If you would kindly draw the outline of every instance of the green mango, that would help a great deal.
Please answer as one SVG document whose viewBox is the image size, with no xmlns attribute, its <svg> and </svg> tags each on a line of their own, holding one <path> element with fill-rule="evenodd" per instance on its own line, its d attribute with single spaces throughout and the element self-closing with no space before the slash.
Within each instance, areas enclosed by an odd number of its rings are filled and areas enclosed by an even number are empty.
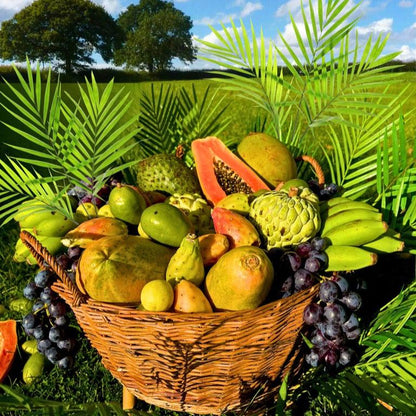
<svg viewBox="0 0 416 416">
<path fill-rule="evenodd" d="M 118 185 L 111 190 L 108 201 L 108 204 L 114 217 L 124 221 L 130 224 L 137 225 L 140 223 L 140 219 L 143 211 L 146 207 L 146 202 L 143 196 L 133 188 L 129 186 Z"/>
</svg>

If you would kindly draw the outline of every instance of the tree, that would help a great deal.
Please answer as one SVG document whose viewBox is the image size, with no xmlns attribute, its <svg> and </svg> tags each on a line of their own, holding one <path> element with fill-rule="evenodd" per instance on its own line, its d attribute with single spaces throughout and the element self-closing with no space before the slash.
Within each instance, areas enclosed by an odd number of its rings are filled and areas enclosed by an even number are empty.
<svg viewBox="0 0 416 416">
<path fill-rule="evenodd" d="M 190 31 L 192 27 L 192 20 L 182 12 L 174 7 L 172 2 L 161 0 L 141 0 L 138 5 L 129 5 L 127 10 L 119 15 L 117 22 L 125 33 L 125 41 L 120 49 L 115 52 L 115 63 L 119 65 L 125 64 L 129 67 L 145 69 L 151 72 L 169 69 L 172 65 L 173 58 L 178 58 L 183 62 L 193 62 L 196 58 L 196 50 L 192 43 L 192 35 Z"/>
<path fill-rule="evenodd" d="M 92 56 L 94 52 L 99 53 L 106 62 L 112 61 L 114 49 L 121 44 L 123 33 L 113 18 L 101 7 L 88 0 L 37 0 L 16 14 L 9 20 L 3 22 L 0 31 L 0 51 L 2 59 L 22 61 L 28 60 L 37 60 L 43 63 L 48 62 L 55 63 L 58 68 L 64 68 L 66 73 L 70 73 L 87 65 L 94 63 Z"/>
</svg>

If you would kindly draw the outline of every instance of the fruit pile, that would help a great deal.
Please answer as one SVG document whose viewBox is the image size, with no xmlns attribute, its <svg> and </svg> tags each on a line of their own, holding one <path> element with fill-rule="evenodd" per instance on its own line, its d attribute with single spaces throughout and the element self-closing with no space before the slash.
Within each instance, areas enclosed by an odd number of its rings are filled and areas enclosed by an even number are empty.
<svg viewBox="0 0 416 416">
<path fill-rule="evenodd" d="M 313 329 L 305 334 L 311 347 L 306 360 L 312 365 L 324 364 L 333 368 L 350 363 L 354 344 L 360 335 L 358 311 L 361 302 L 358 294 L 343 273 L 376 264 L 378 254 L 403 250 L 403 243 L 382 219 L 381 213 L 369 204 L 337 196 L 338 186 L 313 179 L 309 183 L 297 177 L 296 161 L 285 146 L 277 140 L 265 134 L 252 134 L 243 139 L 234 153 L 215 137 L 194 140 L 191 145 L 196 169 L 191 169 L 176 155 L 159 154 L 149 157 L 138 164 L 136 184 L 125 184 L 122 179 L 109 181 L 96 196 L 88 192 L 88 187 L 71 189 L 70 195 L 74 203 L 74 217 L 72 221 L 50 212 L 39 212 L 39 202 L 31 201 L 15 216 L 21 227 L 35 236 L 58 260 L 80 290 L 96 301 L 130 305 L 149 312 L 206 313 L 247 310 L 320 284 L 320 297 L 305 310 L 304 320 Z M 33 313 L 24 319 L 24 330 L 38 340 L 38 349 L 51 361 L 63 367 L 68 366 L 73 345 L 65 330 L 65 306 L 53 296 L 47 270 L 36 275 L 34 282 L 25 289 L 25 296 L 38 299 L 35 303 Z M 18 241 L 15 257 L 17 261 L 34 261 Z M 58 239 L 59 244 L 47 244 L 50 238 Z"/>
</svg>

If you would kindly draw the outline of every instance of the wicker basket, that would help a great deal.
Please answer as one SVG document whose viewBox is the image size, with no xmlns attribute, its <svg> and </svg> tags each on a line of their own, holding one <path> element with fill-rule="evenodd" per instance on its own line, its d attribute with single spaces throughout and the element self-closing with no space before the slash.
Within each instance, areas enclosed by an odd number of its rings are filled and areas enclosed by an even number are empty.
<svg viewBox="0 0 416 416">
<path fill-rule="evenodd" d="M 46 263 L 56 272 L 60 279 L 53 287 L 71 307 L 86 336 L 101 355 L 104 366 L 137 398 L 166 409 L 201 414 L 219 414 L 230 412 L 245 414 L 254 414 L 264 409 L 276 399 L 283 375 L 296 373 L 302 364 L 300 334 L 303 311 L 317 292 L 316 286 L 279 301 L 275 301 L 251 311 L 192 314 L 186 314 L 165 312 L 157 313 L 142 311 L 132 307 L 99 302 L 84 296 L 72 282 L 67 274 L 57 263 L 56 259 L 29 233 L 22 231 L 20 237 L 29 248 L 42 268 Z"/>
</svg>

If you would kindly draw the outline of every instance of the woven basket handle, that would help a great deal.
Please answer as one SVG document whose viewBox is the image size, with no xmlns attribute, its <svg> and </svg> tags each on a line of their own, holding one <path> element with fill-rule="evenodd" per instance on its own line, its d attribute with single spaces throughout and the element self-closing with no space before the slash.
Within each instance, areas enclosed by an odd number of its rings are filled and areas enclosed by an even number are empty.
<svg viewBox="0 0 416 416">
<path fill-rule="evenodd" d="M 72 306 L 78 306 L 86 300 L 87 296 L 83 294 L 73 282 L 67 273 L 57 261 L 55 257 L 50 254 L 46 248 L 42 246 L 40 242 L 32 235 L 23 229 L 20 233 L 20 237 L 23 243 L 27 246 L 41 268 L 45 269 L 45 262 L 58 276 L 62 282 L 71 293 L 73 297 Z"/>
<path fill-rule="evenodd" d="M 302 155 L 295 159 L 297 160 L 301 160 L 307 162 L 311 165 L 314 170 L 318 180 L 318 184 L 320 185 L 324 185 L 325 183 L 325 176 L 323 171 L 320 165 L 316 159 L 310 156 L 306 155 Z"/>
</svg>

